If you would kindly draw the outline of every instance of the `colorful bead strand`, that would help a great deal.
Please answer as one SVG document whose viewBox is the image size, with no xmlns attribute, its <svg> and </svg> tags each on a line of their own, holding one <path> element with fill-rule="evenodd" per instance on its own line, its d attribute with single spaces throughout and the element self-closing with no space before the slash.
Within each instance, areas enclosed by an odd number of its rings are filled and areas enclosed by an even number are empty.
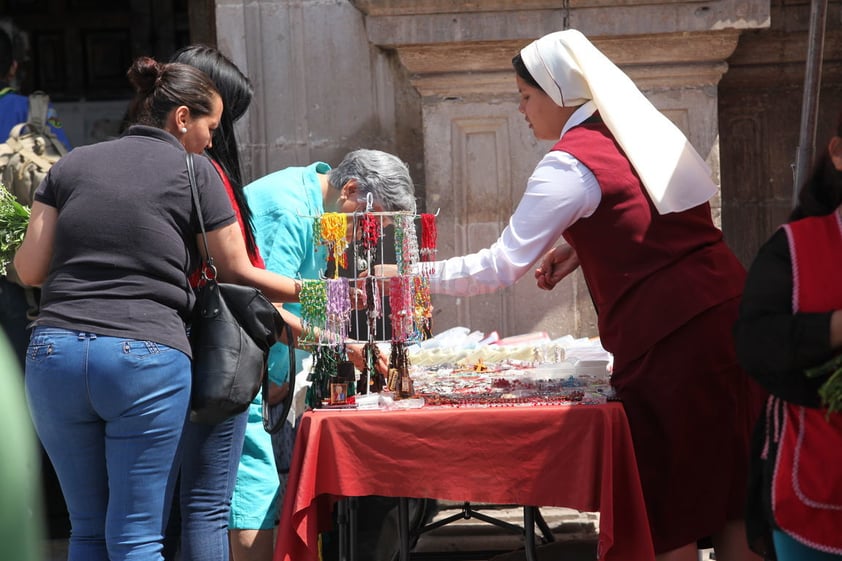
<svg viewBox="0 0 842 561">
<path fill-rule="evenodd" d="M 422 339 L 428 339 L 431 335 L 432 306 L 430 293 L 429 279 L 423 276 L 416 276 L 414 279 L 414 320 L 416 329 L 421 335 Z"/>
<path fill-rule="evenodd" d="M 400 214 L 395 217 L 395 239 L 396 263 L 399 275 L 407 275 L 412 274 L 412 266 L 419 261 L 419 255 L 418 244 L 414 222 L 414 217 L 409 215 Z"/>
<path fill-rule="evenodd" d="M 371 340 L 376 335 L 377 329 L 377 320 L 382 317 L 382 311 L 381 307 L 379 283 L 375 277 L 370 276 L 365 278 L 366 302 L 366 313 L 369 337 Z"/>
<path fill-rule="evenodd" d="M 313 241 L 314 251 L 317 251 L 320 246 L 323 245 L 323 241 L 321 233 L 321 216 L 314 216 L 313 219 Z"/>
<path fill-rule="evenodd" d="M 349 287 L 347 279 L 343 278 L 335 278 L 326 281 L 327 304 L 326 305 L 326 320 L 325 325 L 327 333 L 325 335 L 329 342 L 334 343 L 340 343 L 346 339 L 350 328 L 350 321 L 351 303 L 349 295 Z"/>
<path fill-rule="evenodd" d="M 348 228 L 347 217 L 344 213 L 324 213 L 321 217 L 320 224 L 321 238 L 328 244 L 332 251 L 332 257 L 336 265 L 334 269 L 334 278 L 338 278 L 339 268 L 346 266 L 345 253 L 347 245 Z"/>
<path fill-rule="evenodd" d="M 390 317 L 392 328 L 392 338 L 397 341 L 407 341 L 414 332 L 413 304 L 411 292 L 410 277 L 404 276 L 397 276 L 389 279 L 390 283 L 389 290 Z"/>
<path fill-rule="evenodd" d="M 305 400 L 307 406 L 314 409 L 319 408 L 330 396 L 330 387 L 331 379 L 336 379 L 339 363 L 343 358 L 344 346 L 334 345 L 336 346 L 317 346 L 313 352 L 313 366 L 306 380 L 312 382 L 306 393 Z"/>
<path fill-rule="evenodd" d="M 323 329 L 326 322 L 327 296 L 325 281 L 321 280 L 305 279 L 302 283 L 299 295 L 299 300 L 301 307 L 301 316 L 305 331 L 302 335 L 302 339 L 307 342 L 318 343 L 316 329 Z"/>
<path fill-rule="evenodd" d="M 362 216 L 360 223 L 362 234 L 362 246 L 365 251 L 372 251 L 376 249 L 380 238 L 380 222 L 376 216 L 370 213 L 367 213 Z"/>
<path fill-rule="evenodd" d="M 422 238 L 421 242 L 420 255 L 422 261 L 427 262 L 435 261 L 437 250 L 437 234 L 436 217 L 432 214 L 425 213 L 421 215 Z M 435 271 L 433 266 L 429 264 L 424 266 L 423 271 L 425 275 L 433 274 Z"/>
</svg>

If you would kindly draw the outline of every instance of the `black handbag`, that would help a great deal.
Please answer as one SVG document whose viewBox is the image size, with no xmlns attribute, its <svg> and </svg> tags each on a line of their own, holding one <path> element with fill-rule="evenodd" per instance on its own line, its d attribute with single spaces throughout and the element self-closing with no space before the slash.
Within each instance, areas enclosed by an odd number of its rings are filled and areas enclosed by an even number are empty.
<svg viewBox="0 0 842 561">
<path fill-rule="evenodd" d="M 281 427 L 292 403 L 292 388 L 281 408 L 271 408 L 268 403 L 267 357 L 271 347 L 286 327 L 288 341 L 292 341 L 291 330 L 272 303 L 257 288 L 233 284 L 216 282 L 216 270 L 209 249 L 197 188 L 192 154 L 187 154 L 187 165 L 193 201 L 205 248 L 202 271 L 203 284 L 198 290 L 190 331 L 192 354 L 192 386 L 190 420 L 194 422 L 215 424 L 246 410 L 262 386 L 264 399 L 263 408 L 264 428 L 269 432 L 277 432 Z M 290 351 L 290 381 L 294 381 L 295 369 L 294 351 Z"/>
</svg>

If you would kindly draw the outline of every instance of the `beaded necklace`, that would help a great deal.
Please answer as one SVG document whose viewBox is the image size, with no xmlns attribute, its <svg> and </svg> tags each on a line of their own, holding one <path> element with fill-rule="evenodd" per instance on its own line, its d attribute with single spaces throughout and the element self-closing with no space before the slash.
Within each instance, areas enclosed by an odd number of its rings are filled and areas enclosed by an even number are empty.
<svg viewBox="0 0 842 561">
<path fill-rule="evenodd" d="M 434 214 L 423 213 L 421 216 L 422 236 L 420 252 L 421 261 L 426 262 L 423 270 L 424 274 L 429 275 L 435 273 L 435 268 L 430 262 L 435 261 L 435 257 L 437 252 L 437 233 L 436 218 Z"/>
<path fill-rule="evenodd" d="M 389 376 L 387 382 L 388 388 L 394 392 L 398 397 L 403 398 L 411 397 L 414 393 L 414 386 L 413 381 L 409 374 L 410 363 L 408 358 L 405 343 L 393 340 L 391 346 L 391 350 L 389 364 Z"/>
<path fill-rule="evenodd" d="M 346 278 L 335 278 L 326 280 L 326 316 L 325 327 L 327 332 L 326 336 L 330 342 L 339 343 L 345 340 L 350 328 L 350 318 L 351 306 L 348 282 Z"/>
<path fill-rule="evenodd" d="M 382 391 L 386 385 L 385 377 L 376 369 L 376 365 L 379 359 L 381 353 L 379 348 L 372 340 L 365 344 L 363 351 L 365 359 L 365 364 L 361 374 L 359 391 L 362 393 L 378 393 Z"/>
<path fill-rule="evenodd" d="M 325 325 L 326 319 L 326 313 L 327 291 L 325 281 L 317 279 L 303 279 L 299 296 L 299 300 L 301 307 L 301 317 L 304 328 L 302 339 L 304 341 L 319 344 L 316 329 Z"/>
<path fill-rule="evenodd" d="M 403 342 L 409 340 L 414 331 L 413 303 L 411 277 L 405 276 L 397 276 L 389 278 L 389 294 L 390 316 L 392 328 L 392 337 L 394 341 Z"/>
<path fill-rule="evenodd" d="M 382 317 L 382 311 L 381 307 L 379 283 L 375 277 L 371 276 L 365 278 L 366 304 L 366 314 L 369 338 L 372 341 L 377 331 L 377 320 Z"/>
<path fill-rule="evenodd" d="M 372 261 L 372 257 L 375 253 L 380 239 L 380 222 L 375 215 L 368 212 L 363 214 L 359 221 L 359 239 L 357 243 L 359 250 L 356 255 L 356 267 L 358 272 L 368 271 L 369 266 Z"/>
<path fill-rule="evenodd" d="M 332 258 L 337 266 L 334 269 L 334 278 L 338 278 L 339 268 L 346 266 L 346 257 L 345 252 L 347 245 L 348 226 L 347 221 L 347 216 L 343 213 L 332 213 L 323 213 L 320 220 L 320 233 L 321 237 L 332 251 Z"/>
<path fill-rule="evenodd" d="M 424 276 L 416 276 L 414 279 L 414 298 L 413 317 L 416 329 L 421 335 L 422 339 L 428 339 L 431 335 L 432 306 L 430 292 L 429 279 Z"/>
<path fill-rule="evenodd" d="M 395 240 L 396 262 L 399 275 L 408 275 L 412 274 L 412 266 L 419 261 L 418 245 L 413 216 L 400 214 L 395 217 Z"/>
<path fill-rule="evenodd" d="M 311 408 L 320 408 L 324 400 L 330 397 L 330 383 L 336 380 L 338 371 L 338 365 L 344 358 L 344 345 L 324 345 L 315 347 L 313 366 L 307 379 L 311 384 L 306 393 L 305 402 Z"/>
</svg>

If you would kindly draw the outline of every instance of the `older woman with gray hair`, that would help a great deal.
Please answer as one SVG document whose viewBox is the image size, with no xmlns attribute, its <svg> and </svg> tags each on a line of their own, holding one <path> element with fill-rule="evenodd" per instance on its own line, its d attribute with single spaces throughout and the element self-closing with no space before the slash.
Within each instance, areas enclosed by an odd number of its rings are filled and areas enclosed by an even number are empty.
<svg viewBox="0 0 842 561">
<path fill-rule="evenodd" d="M 335 168 L 323 162 L 315 162 L 307 166 L 286 168 L 269 174 L 246 185 L 244 191 L 252 216 L 255 240 L 268 270 L 294 278 L 315 279 L 325 276 L 328 262 L 327 248 L 314 243 L 314 219 L 327 212 L 353 213 L 365 211 L 370 197 L 375 212 L 415 212 L 414 186 L 407 166 L 397 156 L 377 150 L 360 149 L 348 153 Z M 249 561 L 270 559 L 274 527 L 277 522 L 277 502 L 280 490 L 270 438 L 263 428 L 260 404 L 254 402 L 250 408 L 248 426 L 232 501 L 229 527 L 239 531 L 238 540 L 254 544 L 248 553 Z M 291 390 L 295 373 L 289 373 L 288 346 L 278 342 L 269 353 L 269 379 L 280 388 L 288 381 Z M 349 360 L 362 357 L 362 345 L 348 345 Z M 297 316 L 301 316 L 301 306 L 298 302 L 284 305 L 285 309 Z M 301 371 L 306 352 L 296 349 L 296 371 Z M 235 548 L 233 560 L 241 559 Z M 280 456 L 289 450 L 275 450 Z M 381 369 L 385 367 L 385 358 L 381 358 Z"/>
<path fill-rule="evenodd" d="M 365 209 L 366 196 L 370 193 L 373 198 L 375 207 L 379 207 L 383 211 L 415 212 L 416 206 L 413 184 L 406 164 L 394 155 L 379 150 L 359 149 L 348 153 L 338 165 L 327 173 L 328 184 L 335 190 L 340 191 L 340 201 L 343 197 L 350 200 L 355 192 L 352 203 L 357 211 Z M 348 193 L 341 194 L 346 188 L 351 189 Z"/>
<path fill-rule="evenodd" d="M 696 561 L 698 540 L 710 537 L 719 560 L 759 559 L 748 549 L 743 520 L 751 428 L 762 406 L 763 393 L 738 366 L 731 334 L 746 273 L 712 221 L 708 200 L 717 190 L 707 166 L 681 131 L 650 103 L 627 76 L 575 29 L 550 34 L 527 45 L 513 60 L 520 99 L 519 107 L 536 138 L 556 143 L 535 167 L 519 205 L 497 241 L 486 250 L 434 263 L 431 292 L 458 295 L 485 293 L 513 284 L 538 264 L 535 274 L 539 287 L 549 290 L 571 272 L 581 267 L 597 311 L 600 341 L 614 356 L 612 384 L 628 415 L 657 559 Z"/>
</svg>

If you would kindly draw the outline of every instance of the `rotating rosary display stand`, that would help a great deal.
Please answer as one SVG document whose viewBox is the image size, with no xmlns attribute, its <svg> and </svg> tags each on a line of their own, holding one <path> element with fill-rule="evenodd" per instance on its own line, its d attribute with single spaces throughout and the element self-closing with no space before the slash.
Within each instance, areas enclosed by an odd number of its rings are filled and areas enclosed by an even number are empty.
<svg viewBox="0 0 842 561">
<path fill-rule="evenodd" d="M 310 384 L 305 403 L 312 409 L 354 407 L 357 395 L 387 392 L 395 399 L 411 398 L 414 394 L 406 347 L 429 336 L 432 310 L 428 279 L 436 252 L 436 215 L 399 212 L 374 212 L 372 197 L 368 194 L 365 212 L 345 213 L 326 213 L 313 217 L 314 246 L 327 248 L 329 262 L 333 263 L 333 275 L 325 278 L 303 280 L 299 297 L 304 330 L 299 343 L 313 353 L 313 365 L 308 377 Z M 364 339 L 354 343 L 363 345 L 364 366 L 359 373 L 347 356 L 352 315 L 358 309 L 365 318 Z M 383 241 L 388 225 L 394 230 L 395 264 L 386 263 Z M 376 366 L 384 349 L 388 350 L 388 376 L 378 372 Z M 339 276 L 340 268 L 351 272 L 349 276 Z M 416 222 L 420 222 L 421 238 L 417 235 Z"/>
</svg>

